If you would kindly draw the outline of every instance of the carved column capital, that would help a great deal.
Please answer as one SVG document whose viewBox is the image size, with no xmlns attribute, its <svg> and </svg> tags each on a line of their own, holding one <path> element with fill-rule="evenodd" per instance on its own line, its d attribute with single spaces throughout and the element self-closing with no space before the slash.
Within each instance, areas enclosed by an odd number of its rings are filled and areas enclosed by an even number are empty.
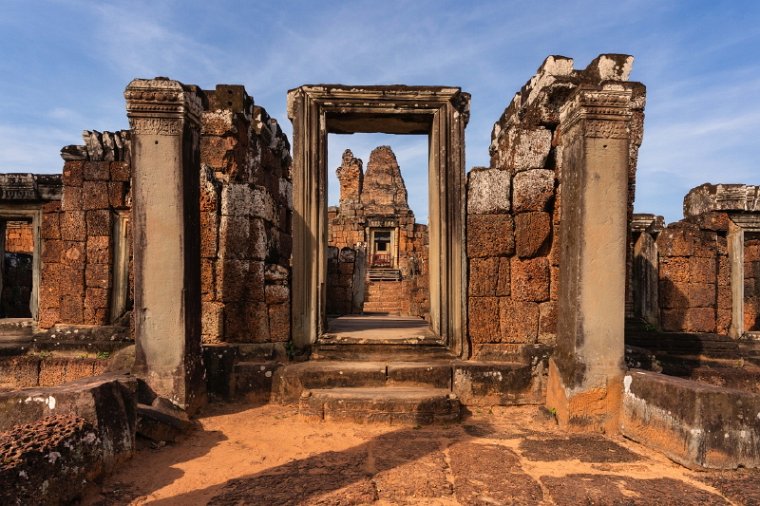
<svg viewBox="0 0 760 506">
<path fill-rule="evenodd" d="M 131 129 L 137 134 L 172 135 L 180 135 L 185 121 L 189 121 L 195 126 L 200 127 L 203 105 L 196 86 L 187 86 L 177 81 L 161 78 L 154 79 L 135 79 L 127 87 L 124 94 L 127 104 L 127 115 L 129 119 Z"/>
<path fill-rule="evenodd" d="M 579 88 L 562 108 L 560 114 L 560 122 L 566 135 L 582 124 L 584 137 L 597 138 L 624 139 L 629 137 L 629 122 L 632 116 L 631 105 L 632 90 L 620 87 L 616 89 L 606 89 L 598 90 Z"/>
</svg>

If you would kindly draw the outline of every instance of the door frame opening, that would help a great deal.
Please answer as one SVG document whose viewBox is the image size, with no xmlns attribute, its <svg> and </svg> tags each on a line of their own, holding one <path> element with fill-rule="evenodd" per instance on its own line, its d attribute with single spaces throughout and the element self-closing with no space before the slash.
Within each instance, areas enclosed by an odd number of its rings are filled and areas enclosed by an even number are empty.
<svg viewBox="0 0 760 506">
<path fill-rule="evenodd" d="M 469 353 L 466 332 L 465 184 L 464 132 L 469 116 L 470 95 L 456 87 L 305 85 L 288 91 L 288 115 L 293 125 L 293 208 L 292 309 L 292 338 L 295 349 L 306 351 L 326 332 L 327 228 L 327 164 L 327 134 L 375 133 L 428 135 L 428 150 L 430 306 L 431 329 L 450 351 L 461 357 Z"/>
</svg>

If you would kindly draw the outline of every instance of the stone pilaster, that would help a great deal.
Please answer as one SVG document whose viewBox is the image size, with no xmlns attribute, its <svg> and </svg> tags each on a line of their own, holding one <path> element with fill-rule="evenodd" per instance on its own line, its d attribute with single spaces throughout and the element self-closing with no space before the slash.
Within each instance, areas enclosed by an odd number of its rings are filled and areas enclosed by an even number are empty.
<svg viewBox="0 0 760 506">
<path fill-rule="evenodd" d="M 144 379 L 154 392 L 192 413 L 206 400 L 201 353 L 200 242 L 199 210 L 200 132 L 200 117 L 202 110 L 202 95 L 197 88 L 164 78 L 135 79 L 126 88 L 127 111 L 132 131 L 134 258 L 135 278 L 134 304 L 136 343 L 135 373 Z"/>
<path fill-rule="evenodd" d="M 631 91 L 617 84 L 609 84 L 600 89 L 579 88 L 560 112 L 560 127 L 563 145 L 562 156 L 561 259 L 557 351 L 550 364 L 547 406 L 555 409 L 561 425 L 575 430 L 617 430 L 617 413 L 621 405 L 623 372 L 627 231 L 628 179 L 631 108 Z"/>
</svg>

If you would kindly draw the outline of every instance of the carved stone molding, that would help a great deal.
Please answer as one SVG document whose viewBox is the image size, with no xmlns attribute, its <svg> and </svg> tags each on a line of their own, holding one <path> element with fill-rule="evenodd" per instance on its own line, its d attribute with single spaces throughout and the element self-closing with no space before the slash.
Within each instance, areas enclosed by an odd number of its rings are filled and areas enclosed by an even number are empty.
<svg viewBox="0 0 760 506">
<path fill-rule="evenodd" d="M 203 106 L 197 87 L 183 85 L 182 83 L 164 78 L 154 79 L 136 79 L 131 82 L 126 89 L 124 95 L 127 102 L 127 113 L 131 128 L 136 134 L 163 135 L 177 135 L 181 133 L 184 121 L 188 120 L 200 127 Z"/>
<path fill-rule="evenodd" d="M 565 133 L 569 134 L 583 122 L 585 137 L 595 138 L 624 139 L 630 136 L 629 122 L 632 117 L 631 104 L 632 91 L 623 89 L 609 90 L 598 90 L 578 89 L 568 103 L 563 106 L 560 116 L 561 124 Z"/>
</svg>

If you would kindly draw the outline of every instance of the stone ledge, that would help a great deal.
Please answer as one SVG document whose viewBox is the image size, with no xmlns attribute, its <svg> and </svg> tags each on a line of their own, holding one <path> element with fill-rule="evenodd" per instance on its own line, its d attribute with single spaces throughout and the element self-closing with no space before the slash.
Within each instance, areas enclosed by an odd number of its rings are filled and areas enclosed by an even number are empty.
<svg viewBox="0 0 760 506">
<path fill-rule="evenodd" d="M 730 469 L 740 467 L 760 467 L 760 395 L 705 384 L 641 370 L 631 370 L 624 379 L 623 409 L 621 419 L 622 435 L 663 453 L 672 460 L 690 468 L 707 468 Z"/>
</svg>

